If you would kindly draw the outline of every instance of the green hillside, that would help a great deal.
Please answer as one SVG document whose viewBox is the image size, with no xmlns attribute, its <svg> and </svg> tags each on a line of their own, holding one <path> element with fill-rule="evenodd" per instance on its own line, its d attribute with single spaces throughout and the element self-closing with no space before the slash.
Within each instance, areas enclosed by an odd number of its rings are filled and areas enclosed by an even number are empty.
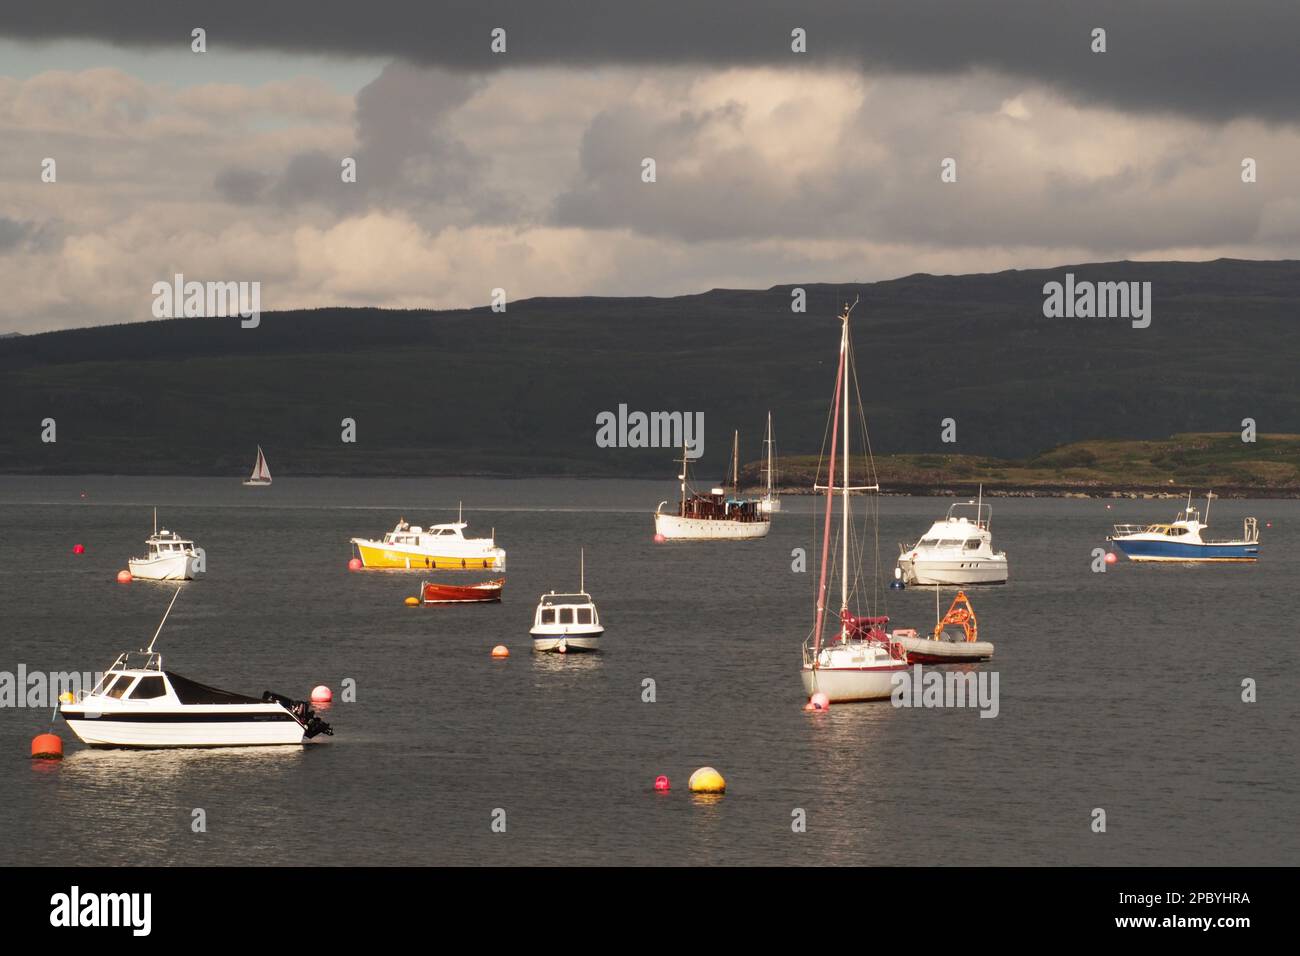
<svg viewBox="0 0 1300 956">
<path fill-rule="evenodd" d="M 836 314 L 843 301 L 861 294 L 853 325 L 860 386 L 876 451 L 896 456 L 974 455 L 1026 462 L 1047 448 L 1103 439 L 1152 440 L 1175 434 L 1234 431 L 1249 416 L 1267 433 L 1300 433 L 1300 395 L 1292 384 L 1300 342 L 1300 263 L 1221 260 L 1207 263 L 1110 263 L 970 276 L 913 276 L 874 284 L 807 285 L 807 312 L 791 312 L 791 285 L 760 291 L 721 290 L 668 299 L 535 299 L 512 302 L 504 315 L 485 309 L 440 312 L 333 309 L 266 314 L 257 329 L 243 329 L 236 318 L 138 322 L 0 339 L 0 472 L 241 474 L 250 467 L 256 443 L 265 447 L 276 474 L 552 474 L 671 477 L 673 450 L 597 447 L 596 415 L 617 409 L 703 412 L 706 428 L 705 454 L 695 471 L 706 481 L 725 473 L 733 429 L 740 429 L 742 458 L 758 458 L 766 413 L 772 411 L 781 454 L 815 455 L 822 445 L 838 338 Z M 1047 319 L 1042 316 L 1042 285 L 1069 270 L 1082 279 L 1152 281 L 1154 310 L 1150 329 L 1133 329 L 1127 321 Z M 958 444 L 941 442 L 941 421 L 956 419 Z M 343 418 L 357 421 L 357 443 L 340 441 Z M 57 420 L 57 443 L 41 442 L 41 421 Z"/>
<path fill-rule="evenodd" d="M 1300 434 L 1258 435 L 1256 443 L 1246 443 L 1235 433 L 1183 433 L 1164 440 L 1094 440 L 1072 443 L 1022 460 L 960 455 L 919 454 L 879 456 L 874 461 L 882 491 L 973 490 L 982 483 L 986 493 L 1026 492 L 1145 493 L 1213 490 L 1220 495 L 1251 494 L 1300 495 Z M 785 492 L 804 493 L 813 486 L 819 459 L 810 456 L 778 457 L 777 472 Z M 759 481 L 759 464 L 755 462 L 742 467 L 742 480 L 753 485 Z M 856 455 L 851 463 L 851 474 L 862 475 L 866 459 Z"/>
</svg>

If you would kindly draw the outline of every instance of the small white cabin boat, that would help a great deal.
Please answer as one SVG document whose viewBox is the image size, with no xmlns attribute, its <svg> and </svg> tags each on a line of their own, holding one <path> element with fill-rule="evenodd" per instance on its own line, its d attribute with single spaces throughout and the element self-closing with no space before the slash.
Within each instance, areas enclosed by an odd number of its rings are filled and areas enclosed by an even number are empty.
<svg viewBox="0 0 1300 956">
<path fill-rule="evenodd" d="M 257 450 L 257 456 L 249 479 L 243 482 L 244 486 L 259 487 L 264 487 L 272 485 L 272 478 L 266 458 L 259 444 Z"/>
<path fill-rule="evenodd" d="M 921 539 L 911 546 L 901 546 L 898 567 L 903 580 L 909 585 L 942 585 L 1005 584 L 1008 578 L 1008 561 L 1005 553 L 993 551 L 991 539 L 991 505 L 982 503 L 982 488 L 979 500 L 952 504 L 945 518 L 934 523 Z"/>
<path fill-rule="evenodd" d="M 162 748 L 297 745 L 319 734 L 332 735 L 333 731 L 305 701 L 294 701 L 268 691 L 259 699 L 213 688 L 164 669 L 161 655 L 152 650 L 157 632 L 146 651 L 120 654 L 93 689 L 69 703 L 60 705 L 59 711 L 71 730 L 81 741 L 93 747 Z"/>
<path fill-rule="evenodd" d="M 128 562 L 130 573 L 135 578 L 149 580 L 193 580 L 199 556 L 194 542 L 164 528 L 160 531 L 155 528 L 153 535 L 146 540 L 147 551 L 145 557 L 131 557 Z"/>
<path fill-rule="evenodd" d="M 536 651 L 565 653 L 571 651 L 599 651 L 599 640 L 604 631 L 599 615 L 591 595 L 585 592 L 585 560 L 581 560 L 580 592 L 572 593 L 558 593 L 553 591 L 542 595 L 536 608 L 533 626 L 530 631 Z"/>
</svg>

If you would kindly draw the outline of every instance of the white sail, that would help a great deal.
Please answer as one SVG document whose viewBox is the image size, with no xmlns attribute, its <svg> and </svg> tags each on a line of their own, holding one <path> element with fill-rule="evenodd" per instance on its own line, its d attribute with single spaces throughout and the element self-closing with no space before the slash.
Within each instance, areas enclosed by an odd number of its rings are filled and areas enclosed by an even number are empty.
<svg viewBox="0 0 1300 956">
<path fill-rule="evenodd" d="M 267 484 L 271 483 L 271 476 L 267 462 L 264 454 L 259 444 L 257 451 L 257 456 L 249 480 L 245 484 Z"/>
</svg>

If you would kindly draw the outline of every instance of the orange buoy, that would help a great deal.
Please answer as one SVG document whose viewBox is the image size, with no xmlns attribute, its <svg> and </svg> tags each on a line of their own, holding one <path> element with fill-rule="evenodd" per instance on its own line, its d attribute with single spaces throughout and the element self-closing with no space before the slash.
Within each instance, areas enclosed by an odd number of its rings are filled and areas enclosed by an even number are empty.
<svg viewBox="0 0 1300 956">
<path fill-rule="evenodd" d="M 420 598 L 413 596 L 409 596 L 403 600 L 406 606 L 418 606 L 420 603 Z"/>
<path fill-rule="evenodd" d="M 655 791 L 660 792 L 668 792 L 671 788 L 669 778 L 665 775 L 660 775 L 655 778 L 654 787 Z"/>
<path fill-rule="evenodd" d="M 348 561 L 348 569 L 351 571 L 357 571 L 362 569 L 363 565 L 362 561 L 358 558 L 354 557 Z"/>
<path fill-rule="evenodd" d="M 491 656 L 496 659 L 501 659 L 509 657 L 509 651 L 507 647 L 501 644 L 494 646 L 491 652 Z"/>
<path fill-rule="evenodd" d="M 37 735 L 32 741 L 31 748 L 31 758 L 44 759 L 61 759 L 63 755 L 63 745 L 60 737 L 51 733 Z"/>
<path fill-rule="evenodd" d="M 73 545 L 73 553 L 77 555 L 81 555 L 85 552 L 85 548 L 83 544 L 78 543 Z"/>
<path fill-rule="evenodd" d="M 662 543 L 666 540 L 665 536 L 659 533 L 656 533 L 653 538 L 654 543 Z"/>
<path fill-rule="evenodd" d="M 327 685 L 318 685 L 311 690 L 310 698 L 312 702 L 321 703 L 326 703 L 332 701 L 332 691 Z"/>
<path fill-rule="evenodd" d="M 117 583 L 124 584 L 133 582 L 133 575 L 129 570 L 125 569 L 119 571 L 116 577 Z"/>
</svg>

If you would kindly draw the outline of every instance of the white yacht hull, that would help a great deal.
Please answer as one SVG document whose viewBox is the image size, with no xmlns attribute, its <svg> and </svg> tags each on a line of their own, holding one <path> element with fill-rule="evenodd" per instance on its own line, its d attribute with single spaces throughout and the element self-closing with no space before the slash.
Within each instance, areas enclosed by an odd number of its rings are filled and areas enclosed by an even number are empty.
<svg viewBox="0 0 1300 956">
<path fill-rule="evenodd" d="M 305 730 L 288 712 L 247 714 L 211 714 L 193 713 L 188 707 L 184 711 L 165 714 L 101 714 L 93 719 L 65 711 L 64 717 L 70 729 L 86 745 L 98 747 L 162 748 L 258 746 L 303 744 Z"/>
<path fill-rule="evenodd" d="M 130 559 L 128 565 L 130 572 L 134 578 L 149 580 L 193 580 L 197 555 L 185 554 L 175 554 L 152 559 Z"/>
<path fill-rule="evenodd" d="M 599 651 L 599 640 L 605 629 L 601 628 L 563 633 L 552 633 L 535 628 L 530 632 L 533 639 L 534 650 L 540 652 L 556 652 L 561 653 L 591 651 Z"/>
<path fill-rule="evenodd" d="M 742 540 L 760 538 L 767 535 L 771 526 L 769 521 L 735 521 L 720 519 L 687 518 L 676 515 L 655 513 L 655 532 L 666 539 L 673 540 Z"/>
<path fill-rule="evenodd" d="M 1004 584 L 1008 579 L 1008 564 L 1005 558 L 968 558 L 920 558 L 916 559 L 900 558 L 898 564 L 907 585 L 941 585 Z"/>
<path fill-rule="evenodd" d="M 889 666 L 856 668 L 846 667 L 821 667 L 815 668 L 805 665 L 801 672 L 803 687 L 807 696 L 820 692 L 825 694 L 831 703 L 841 703 L 890 699 L 894 688 L 893 675 L 907 671 L 907 666 L 903 661 Z"/>
</svg>

